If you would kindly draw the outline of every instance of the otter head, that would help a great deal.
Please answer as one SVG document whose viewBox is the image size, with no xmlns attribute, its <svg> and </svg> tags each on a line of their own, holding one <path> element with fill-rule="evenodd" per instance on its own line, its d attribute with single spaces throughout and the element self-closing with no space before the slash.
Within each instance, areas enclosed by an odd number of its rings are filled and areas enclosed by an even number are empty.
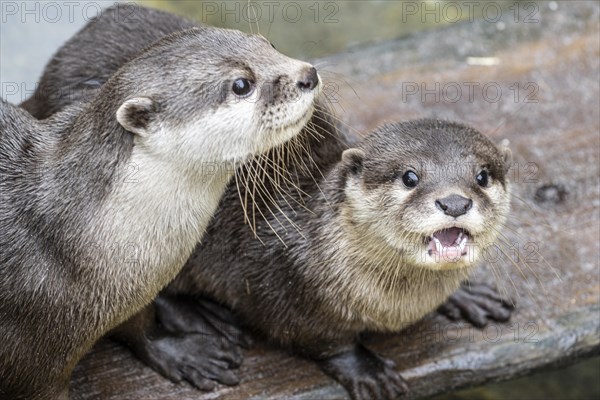
<svg viewBox="0 0 600 400">
<path fill-rule="evenodd" d="M 105 85 L 104 90 L 119 90 L 113 97 L 117 121 L 126 130 L 135 134 L 136 144 L 151 153 L 179 160 L 183 163 L 204 162 L 241 161 L 254 154 L 260 153 L 279 145 L 296 135 L 311 117 L 314 101 L 321 85 L 317 72 L 312 65 L 282 55 L 262 36 L 245 34 L 239 31 L 207 27 L 187 30 L 170 35 L 151 46 L 123 67 Z"/>
<path fill-rule="evenodd" d="M 345 206 L 344 215 L 352 221 L 351 226 L 368 241 L 367 246 L 374 247 L 383 254 L 387 251 L 402 256 L 402 265 L 433 270 L 443 270 L 469 267 L 475 264 L 484 250 L 493 245 L 509 211 L 509 183 L 507 179 L 511 151 L 497 148 L 490 140 L 472 128 L 456 123 L 437 120 L 420 120 L 414 122 L 389 124 L 382 126 L 364 140 L 360 148 L 347 150 L 343 155 L 342 165 L 345 170 Z"/>
</svg>

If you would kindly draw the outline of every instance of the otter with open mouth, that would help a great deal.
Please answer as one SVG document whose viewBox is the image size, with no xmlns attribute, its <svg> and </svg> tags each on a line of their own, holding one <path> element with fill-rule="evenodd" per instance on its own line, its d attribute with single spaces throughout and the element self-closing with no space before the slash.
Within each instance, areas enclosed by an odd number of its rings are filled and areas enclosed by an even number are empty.
<svg viewBox="0 0 600 400">
<path fill-rule="evenodd" d="M 326 130 L 309 124 L 307 132 L 320 132 L 321 146 L 315 138 L 302 162 L 297 160 L 286 165 L 296 179 L 297 189 L 311 195 L 300 208 L 284 196 L 276 196 L 277 208 L 268 197 L 252 198 L 258 208 L 277 210 L 256 221 L 255 231 L 258 239 L 248 229 L 243 231 L 240 222 L 249 211 L 235 202 L 239 194 L 230 188 L 208 231 L 208 235 L 163 297 L 180 294 L 206 294 L 229 307 L 252 329 L 270 340 L 316 360 L 324 371 L 342 383 L 354 399 L 395 399 L 406 391 L 406 385 L 390 361 L 382 358 L 361 345 L 357 337 L 363 332 L 397 332 L 434 310 L 456 291 L 472 272 L 485 249 L 494 244 L 509 211 L 510 198 L 507 171 L 510 165 L 510 150 L 497 146 L 476 130 L 458 123 L 428 119 L 411 122 L 386 124 L 366 137 L 353 148 L 347 149 L 330 125 Z M 195 315 L 179 315 L 171 308 L 171 314 L 161 313 L 173 330 L 193 332 Z M 277 193 L 276 183 L 271 181 L 259 192 Z M 500 304 L 495 315 L 505 320 L 510 313 Z M 289 215 L 295 226 L 285 222 L 284 214 Z M 252 188 L 242 189 L 242 197 Z M 157 307 L 165 308 L 163 299 Z M 324 177 L 316 178 L 320 169 Z"/>
</svg>

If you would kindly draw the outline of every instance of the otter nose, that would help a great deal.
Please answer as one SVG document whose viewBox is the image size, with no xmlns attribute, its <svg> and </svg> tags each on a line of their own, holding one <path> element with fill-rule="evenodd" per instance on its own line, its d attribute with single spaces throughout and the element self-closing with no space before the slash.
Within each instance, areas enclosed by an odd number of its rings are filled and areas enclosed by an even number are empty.
<svg viewBox="0 0 600 400">
<path fill-rule="evenodd" d="M 297 87 L 304 91 L 310 91 L 314 89 L 318 85 L 319 81 L 319 76 L 318 78 L 317 70 L 313 67 L 308 68 L 303 74 L 302 78 L 297 82 Z"/>
<path fill-rule="evenodd" d="M 436 206 L 440 209 L 446 214 L 456 218 L 461 215 L 466 214 L 469 209 L 471 209 L 473 203 L 471 199 L 466 198 L 456 194 L 452 194 L 444 198 L 436 200 Z"/>
</svg>

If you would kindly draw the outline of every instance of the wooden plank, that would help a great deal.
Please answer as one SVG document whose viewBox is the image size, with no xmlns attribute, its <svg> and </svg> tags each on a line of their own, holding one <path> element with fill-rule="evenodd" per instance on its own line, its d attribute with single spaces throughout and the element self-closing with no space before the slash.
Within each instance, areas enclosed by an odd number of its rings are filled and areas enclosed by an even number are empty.
<svg viewBox="0 0 600 400">
<path fill-rule="evenodd" d="M 546 2 L 540 2 L 539 23 L 515 22 L 512 15 L 503 15 L 503 26 L 484 21 L 465 23 L 378 45 L 361 48 L 321 60 L 333 74 L 322 73 L 335 85 L 341 120 L 362 133 L 387 120 L 436 116 L 466 122 L 489 134 L 494 140 L 509 139 L 515 156 L 513 209 L 504 236 L 520 252 L 518 267 L 504 257 L 481 268 L 476 279 L 496 284 L 517 300 L 518 306 L 511 323 L 492 325 L 482 332 L 465 323 L 453 323 L 438 315 L 431 315 L 403 333 L 372 339 L 371 347 L 396 361 L 411 390 L 409 397 L 419 397 L 527 374 L 539 368 L 565 364 L 600 352 L 600 247 L 600 197 L 599 188 L 600 142 L 599 73 L 600 54 L 599 2 L 558 2 L 554 12 Z M 241 370 L 242 384 L 235 388 L 219 387 L 214 392 L 202 394 L 185 383 L 173 384 L 138 362 L 122 347 L 104 340 L 77 366 L 72 382 L 73 399 L 141 400 L 166 399 L 330 399 L 347 398 L 341 386 L 322 374 L 314 364 L 259 343 L 248 351 Z M 467 57 L 494 57 L 496 66 L 471 65 Z M 440 95 L 426 94 L 422 90 L 437 90 Z M 469 95 L 469 84 L 474 89 L 472 99 Z M 456 87 L 462 89 L 462 95 L 456 96 Z M 496 88 L 502 91 L 496 102 Z"/>
</svg>

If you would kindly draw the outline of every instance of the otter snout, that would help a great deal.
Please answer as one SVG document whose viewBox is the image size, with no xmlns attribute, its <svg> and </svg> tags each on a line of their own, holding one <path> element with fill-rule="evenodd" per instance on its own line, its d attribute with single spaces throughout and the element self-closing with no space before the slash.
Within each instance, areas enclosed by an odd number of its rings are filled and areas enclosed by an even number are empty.
<svg viewBox="0 0 600 400">
<path fill-rule="evenodd" d="M 445 214 L 456 218 L 467 213 L 471 209 L 473 204 L 472 200 L 464 197 L 457 194 L 453 194 L 446 197 L 439 199 L 435 201 L 436 207 L 444 212 Z"/>
<path fill-rule="evenodd" d="M 312 91 L 319 83 L 319 77 L 316 69 L 311 66 L 301 73 L 301 77 L 296 84 L 299 89 L 305 91 Z"/>
</svg>

